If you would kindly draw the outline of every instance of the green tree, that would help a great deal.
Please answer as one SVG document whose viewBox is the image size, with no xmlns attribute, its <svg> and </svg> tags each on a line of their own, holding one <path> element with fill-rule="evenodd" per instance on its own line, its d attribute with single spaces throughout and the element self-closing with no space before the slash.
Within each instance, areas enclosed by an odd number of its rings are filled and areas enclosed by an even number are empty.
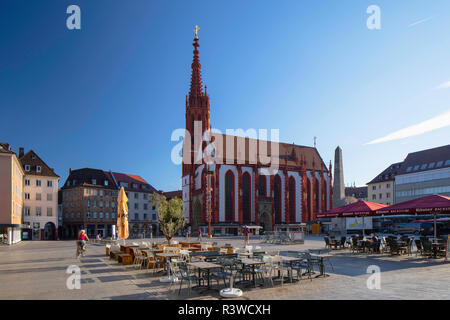
<svg viewBox="0 0 450 320">
<path fill-rule="evenodd" d="M 158 213 L 158 222 L 161 230 L 169 244 L 171 244 L 171 240 L 176 233 L 178 231 L 184 228 L 185 224 L 185 219 L 183 214 L 182 205 L 182 200 L 177 197 L 172 198 L 168 202 L 165 196 L 157 193 L 153 193 L 150 198 L 150 202 L 155 206 Z"/>
</svg>

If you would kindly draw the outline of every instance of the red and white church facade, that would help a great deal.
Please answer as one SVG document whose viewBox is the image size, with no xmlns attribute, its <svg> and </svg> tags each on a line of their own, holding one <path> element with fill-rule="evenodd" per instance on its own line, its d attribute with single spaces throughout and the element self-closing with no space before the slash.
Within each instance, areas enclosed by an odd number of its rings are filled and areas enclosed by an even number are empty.
<svg viewBox="0 0 450 320">
<path fill-rule="evenodd" d="M 183 145 L 182 185 L 183 211 L 194 235 L 201 228 L 205 233 L 208 227 L 209 213 L 211 213 L 211 225 L 216 234 L 237 234 L 241 225 L 253 225 L 262 226 L 265 231 L 272 231 L 276 225 L 290 225 L 317 221 L 317 213 L 329 210 L 332 206 L 332 187 L 331 164 L 327 168 L 316 148 L 284 143 L 272 142 L 261 139 L 215 133 L 210 124 L 210 102 L 206 88 L 202 85 L 198 38 L 196 34 L 193 45 L 194 47 L 190 91 L 186 99 L 186 132 Z M 212 139 L 202 139 L 207 131 Z M 203 155 L 208 153 L 213 155 L 208 158 Z"/>
</svg>

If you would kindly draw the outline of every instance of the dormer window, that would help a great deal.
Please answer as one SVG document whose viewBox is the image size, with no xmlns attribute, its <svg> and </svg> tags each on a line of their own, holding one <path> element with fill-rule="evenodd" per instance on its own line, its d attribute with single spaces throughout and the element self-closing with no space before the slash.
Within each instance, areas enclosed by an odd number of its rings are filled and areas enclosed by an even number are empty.
<svg viewBox="0 0 450 320">
<path fill-rule="evenodd" d="M 96 179 L 92 179 L 92 184 L 95 185 L 96 183 Z"/>
<path fill-rule="evenodd" d="M 108 186 L 108 181 L 106 179 L 104 182 L 104 186 Z"/>
<path fill-rule="evenodd" d="M 41 166 L 36 166 L 36 170 L 39 174 L 41 171 Z"/>
<path fill-rule="evenodd" d="M 35 160 L 34 159 L 36 158 L 35 155 L 31 155 L 31 159 Z"/>
<path fill-rule="evenodd" d="M 25 165 L 25 171 L 30 171 L 30 165 Z"/>
</svg>

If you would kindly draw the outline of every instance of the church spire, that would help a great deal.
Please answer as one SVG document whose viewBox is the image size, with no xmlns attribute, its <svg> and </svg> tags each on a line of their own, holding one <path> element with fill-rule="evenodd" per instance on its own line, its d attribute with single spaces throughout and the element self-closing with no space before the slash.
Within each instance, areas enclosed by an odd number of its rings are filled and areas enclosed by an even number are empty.
<svg viewBox="0 0 450 320">
<path fill-rule="evenodd" d="M 188 99 L 188 107 L 206 108 L 209 109 L 209 98 L 206 92 L 206 84 L 205 87 L 205 91 L 203 91 L 203 88 L 201 76 L 201 66 L 199 58 L 199 42 L 198 33 L 199 27 L 196 25 L 194 31 L 195 33 L 193 45 L 194 46 L 193 57 L 193 61 L 191 65 L 192 70 L 191 79 L 190 89 Z"/>
<path fill-rule="evenodd" d="M 195 31 L 194 44 L 193 42 L 194 49 L 193 54 L 194 52 L 193 61 L 191 67 L 192 67 L 191 84 L 189 95 L 191 97 L 199 97 L 203 95 L 202 87 L 201 72 L 201 65 L 199 59 L 199 52 L 198 47 L 200 46 L 198 42 L 198 31 L 199 29 L 197 25 L 194 30 Z"/>
</svg>

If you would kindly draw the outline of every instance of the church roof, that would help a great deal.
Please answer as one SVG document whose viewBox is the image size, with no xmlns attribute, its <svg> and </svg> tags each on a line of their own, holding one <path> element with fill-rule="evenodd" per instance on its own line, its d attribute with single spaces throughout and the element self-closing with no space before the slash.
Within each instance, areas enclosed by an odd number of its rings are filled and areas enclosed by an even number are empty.
<svg viewBox="0 0 450 320">
<path fill-rule="evenodd" d="M 306 170 L 310 170 L 314 169 L 319 171 L 323 168 L 324 172 L 328 172 L 327 167 L 316 148 L 307 146 L 277 142 L 271 142 L 266 140 L 222 134 L 212 133 L 214 145 L 219 149 L 220 143 L 220 138 L 222 138 L 222 153 L 217 153 L 217 158 L 222 158 L 224 164 L 231 162 L 235 164 L 241 163 L 244 164 L 255 164 L 255 162 L 262 166 L 271 164 L 264 161 L 265 157 L 270 156 L 276 158 L 280 166 L 300 167 L 304 160 Z M 234 147 L 234 154 L 231 158 L 231 153 L 227 157 L 227 141 L 233 141 Z M 238 146 L 245 145 L 245 155 L 243 151 L 238 152 Z"/>
</svg>

